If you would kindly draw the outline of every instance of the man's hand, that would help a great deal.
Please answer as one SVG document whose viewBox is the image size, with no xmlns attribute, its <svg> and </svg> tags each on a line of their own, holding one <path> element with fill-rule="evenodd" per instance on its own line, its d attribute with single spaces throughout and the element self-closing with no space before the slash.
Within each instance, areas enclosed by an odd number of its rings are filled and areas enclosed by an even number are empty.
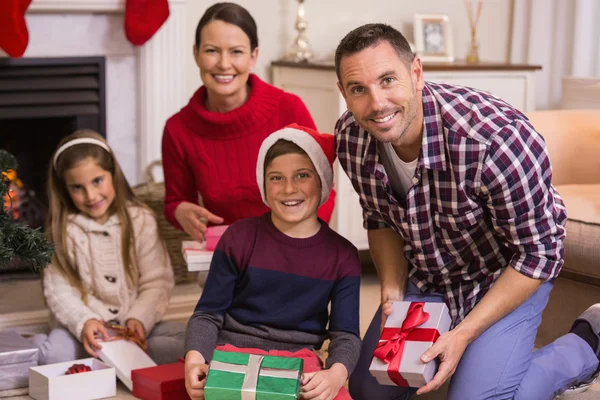
<svg viewBox="0 0 600 400">
<path fill-rule="evenodd" d="M 133 332 L 143 341 L 146 339 L 145 330 L 143 324 L 138 320 L 133 318 L 129 318 L 126 323 L 126 327 L 130 329 Z"/>
<path fill-rule="evenodd" d="M 90 319 L 85 322 L 82 332 L 81 338 L 84 349 L 93 357 L 98 357 L 97 351 L 102 347 L 95 337 L 99 334 L 104 340 L 108 340 L 109 336 L 103 322 L 95 319 Z"/>
<path fill-rule="evenodd" d="M 203 356 L 197 351 L 191 350 L 186 354 L 185 361 L 185 385 L 188 394 L 192 400 L 204 400 L 204 389 L 208 372 L 208 366 Z"/>
<path fill-rule="evenodd" d="M 302 379 L 301 397 L 304 399 L 329 400 L 334 399 L 348 378 L 348 372 L 344 366 L 340 363 L 335 363 L 328 369 L 310 373 L 303 374 Z"/>
<path fill-rule="evenodd" d="M 392 314 L 393 308 L 393 301 L 402 301 L 404 298 L 404 291 L 397 287 L 392 287 L 390 288 L 382 288 L 381 295 L 382 316 L 381 321 L 380 329 L 380 333 L 382 332 L 388 317 Z"/>
<path fill-rule="evenodd" d="M 213 214 L 205 208 L 193 203 L 185 202 L 181 202 L 175 210 L 175 218 L 184 230 L 187 233 L 195 239 L 200 242 L 204 241 L 204 237 L 207 227 L 206 225 L 207 221 L 216 224 L 221 224 L 224 220 L 220 217 Z"/>
<path fill-rule="evenodd" d="M 467 336 L 462 334 L 460 330 L 455 329 L 441 335 L 431 348 L 430 348 L 421 356 L 421 360 L 425 363 L 429 362 L 439 357 L 441 361 L 437 372 L 433 379 L 426 385 L 418 389 L 417 395 L 419 395 L 433 391 L 438 390 L 444 383 L 448 379 L 453 375 L 463 354 L 470 342 Z"/>
</svg>

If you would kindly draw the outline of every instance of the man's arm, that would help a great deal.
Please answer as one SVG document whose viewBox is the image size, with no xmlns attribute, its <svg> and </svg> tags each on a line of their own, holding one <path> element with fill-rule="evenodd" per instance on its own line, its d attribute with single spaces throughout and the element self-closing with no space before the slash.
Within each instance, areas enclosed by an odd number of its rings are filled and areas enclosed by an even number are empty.
<svg viewBox="0 0 600 400">
<path fill-rule="evenodd" d="M 452 375 L 467 346 L 493 324 L 514 310 L 529 298 L 543 282 L 557 276 L 563 263 L 563 242 L 565 235 L 564 223 L 566 216 L 564 208 L 551 185 L 551 168 L 543 140 L 526 121 L 519 120 L 499 131 L 491 143 L 482 169 L 480 193 L 486 199 L 488 211 L 496 234 L 515 251 L 508 265 L 483 298 L 456 328 L 442 335 L 434 345 L 423 355 L 422 360 L 427 362 L 439 355 L 442 362 L 434 379 L 417 391 L 419 395 L 438 388 Z M 519 160 L 508 168 L 505 160 Z"/>
<path fill-rule="evenodd" d="M 368 235 L 369 250 L 377 271 L 381 285 L 382 323 L 383 326 L 392 309 L 391 304 L 394 300 L 403 300 L 408 276 L 408 263 L 403 253 L 404 243 L 402 236 L 389 227 L 380 229 L 372 229 L 367 231 Z"/>
</svg>

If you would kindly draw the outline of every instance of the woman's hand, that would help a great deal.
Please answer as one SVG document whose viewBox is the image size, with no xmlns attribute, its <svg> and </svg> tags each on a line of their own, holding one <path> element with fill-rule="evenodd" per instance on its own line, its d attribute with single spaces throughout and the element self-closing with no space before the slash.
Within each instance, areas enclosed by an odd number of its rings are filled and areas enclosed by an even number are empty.
<svg viewBox="0 0 600 400">
<path fill-rule="evenodd" d="M 82 343 L 87 353 L 94 357 L 98 357 L 96 351 L 101 349 L 101 345 L 96 339 L 96 335 L 100 334 L 104 340 L 108 340 L 109 336 L 103 322 L 95 319 L 90 319 L 85 322 L 82 332 L 81 337 Z"/>
<path fill-rule="evenodd" d="M 204 241 L 204 236 L 207 228 L 206 225 L 207 221 L 216 224 L 221 224 L 224 220 L 220 217 L 213 214 L 205 208 L 189 202 L 183 202 L 178 205 L 175 211 L 175 218 L 187 234 L 191 236 L 196 240 L 200 242 Z"/>
<path fill-rule="evenodd" d="M 191 350 L 186 354 L 185 361 L 185 386 L 188 394 L 192 400 L 204 400 L 204 389 L 208 372 L 208 366 L 203 356 L 197 351 Z"/>
<path fill-rule="evenodd" d="M 329 369 L 305 374 L 303 374 L 302 379 L 301 397 L 304 399 L 329 400 L 333 400 L 348 378 L 348 373 L 345 367 L 339 363 L 334 363 Z"/>
</svg>

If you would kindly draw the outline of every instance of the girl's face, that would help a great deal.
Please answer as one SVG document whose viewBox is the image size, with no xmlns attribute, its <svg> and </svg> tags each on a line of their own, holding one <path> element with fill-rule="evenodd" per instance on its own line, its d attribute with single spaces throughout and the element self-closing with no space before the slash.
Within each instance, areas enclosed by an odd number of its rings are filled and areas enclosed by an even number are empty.
<svg viewBox="0 0 600 400">
<path fill-rule="evenodd" d="M 247 92 L 246 86 L 250 71 L 255 65 L 258 53 L 258 47 L 252 51 L 249 37 L 238 26 L 219 20 L 214 20 L 207 24 L 200 32 L 200 44 L 198 49 L 194 48 L 195 59 L 200 71 L 201 78 L 208 91 L 210 96 L 227 97 L 239 97 L 243 105 L 245 101 Z"/>
<path fill-rule="evenodd" d="M 65 180 L 68 192 L 76 208 L 83 213 L 100 224 L 104 224 L 110 216 L 109 210 L 115 198 L 115 192 L 112 174 L 100 167 L 94 159 L 90 157 L 81 161 L 74 167 L 65 172 Z"/>
<path fill-rule="evenodd" d="M 321 196 L 321 186 L 319 177 L 309 157 L 305 155 L 295 154 L 285 154 L 274 159 L 265 171 L 265 189 L 266 199 L 272 211 L 273 224 L 284 232 L 294 228 L 295 232 L 301 234 L 305 233 L 310 234 L 317 221 L 317 214 Z"/>
</svg>

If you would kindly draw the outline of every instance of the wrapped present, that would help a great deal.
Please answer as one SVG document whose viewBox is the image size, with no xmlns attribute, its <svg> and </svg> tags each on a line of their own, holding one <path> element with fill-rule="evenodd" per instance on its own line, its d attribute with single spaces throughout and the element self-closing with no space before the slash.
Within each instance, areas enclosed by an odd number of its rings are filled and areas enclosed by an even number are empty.
<svg viewBox="0 0 600 400">
<path fill-rule="evenodd" d="M 121 339 L 101 342 L 102 348 L 97 352 L 101 360 L 112 367 L 116 369 L 116 375 L 130 391 L 134 388 L 131 377 L 132 370 L 150 367 L 157 365 L 146 353 L 142 348 L 132 341 Z"/>
<path fill-rule="evenodd" d="M 218 226 L 214 226 L 208 227 L 205 234 L 206 248 L 207 251 L 214 251 L 221 237 L 228 227 L 228 225 L 222 225 Z"/>
<path fill-rule="evenodd" d="M 399 302 L 393 302 L 393 311 L 387 320 L 379 342 L 375 350 L 369 370 L 381 385 L 394 385 L 408 387 L 420 387 L 431 381 L 437 370 L 437 361 L 433 360 L 428 363 L 422 363 L 421 358 L 422 354 L 433 345 L 440 335 L 449 330 L 451 322 L 447 306 L 443 303 L 417 302 Z"/>
<path fill-rule="evenodd" d="M 303 367 L 303 360 L 299 358 L 294 358 L 271 356 L 264 356 L 242 353 L 226 352 L 215 350 L 210 365 L 204 392 L 206 400 L 284 400 L 297 399 L 301 385 L 300 380 Z"/>
<path fill-rule="evenodd" d="M 133 395 L 144 400 L 190 400 L 185 387 L 185 366 L 183 361 L 175 363 L 167 364 L 152 367 L 132 370 L 131 375 L 133 383 Z"/>
<path fill-rule="evenodd" d="M 196 241 L 182 241 L 182 251 L 183 257 L 188 267 L 188 271 L 192 272 L 201 271 L 208 271 L 212 260 L 213 252 L 206 250 L 206 242 L 200 243 Z"/>
<path fill-rule="evenodd" d="M 0 332 L 0 390 L 9 390 L 21 388 L 28 386 L 28 372 L 30 367 L 38 364 L 38 349 L 31 341 L 24 338 L 15 331 L 7 331 L 5 332 Z"/>
<path fill-rule="evenodd" d="M 94 358 L 78 360 L 33 367 L 29 368 L 29 396 L 37 400 L 92 400 L 116 396 L 116 382 L 115 369 Z M 89 367 L 90 371 L 75 373 L 66 373 L 76 364 L 81 364 Z"/>
</svg>

